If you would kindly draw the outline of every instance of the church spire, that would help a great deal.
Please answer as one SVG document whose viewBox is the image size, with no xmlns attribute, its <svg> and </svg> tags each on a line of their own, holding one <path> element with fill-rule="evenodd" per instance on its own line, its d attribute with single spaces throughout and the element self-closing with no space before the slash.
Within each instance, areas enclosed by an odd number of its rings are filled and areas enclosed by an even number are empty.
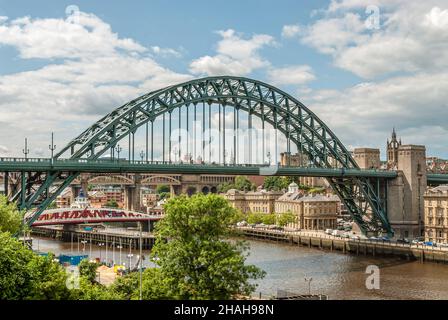
<svg viewBox="0 0 448 320">
<path fill-rule="evenodd" d="M 395 127 L 393 127 L 392 137 L 392 141 L 396 141 L 396 134 Z"/>
</svg>

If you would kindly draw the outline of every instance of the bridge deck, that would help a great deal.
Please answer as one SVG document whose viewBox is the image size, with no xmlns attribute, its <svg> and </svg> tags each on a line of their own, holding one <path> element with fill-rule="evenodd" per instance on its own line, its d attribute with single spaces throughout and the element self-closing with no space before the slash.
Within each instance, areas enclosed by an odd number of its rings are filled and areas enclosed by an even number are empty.
<svg viewBox="0 0 448 320">
<path fill-rule="evenodd" d="M 90 160 L 82 159 L 78 160 L 66 159 L 59 159 L 52 162 L 51 159 L 37 158 L 32 159 L 16 158 L 0 158 L 0 172 L 41 171 L 91 172 L 92 173 L 148 173 L 171 174 L 179 173 L 190 174 L 264 175 L 289 176 L 339 177 L 361 177 L 384 178 L 391 179 L 397 177 L 397 171 L 377 170 L 369 170 L 334 168 L 302 167 L 258 165 L 242 164 L 199 164 L 156 162 L 117 160 Z"/>
</svg>

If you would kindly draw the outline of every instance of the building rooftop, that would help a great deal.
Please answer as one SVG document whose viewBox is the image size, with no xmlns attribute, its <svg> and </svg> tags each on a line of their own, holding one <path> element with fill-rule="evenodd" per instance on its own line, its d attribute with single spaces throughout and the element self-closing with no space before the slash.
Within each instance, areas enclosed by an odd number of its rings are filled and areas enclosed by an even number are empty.
<svg viewBox="0 0 448 320">
<path fill-rule="evenodd" d="M 426 195 L 438 193 L 448 193 L 448 185 L 439 185 L 439 186 L 432 188 L 431 188 L 426 191 Z"/>
</svg>

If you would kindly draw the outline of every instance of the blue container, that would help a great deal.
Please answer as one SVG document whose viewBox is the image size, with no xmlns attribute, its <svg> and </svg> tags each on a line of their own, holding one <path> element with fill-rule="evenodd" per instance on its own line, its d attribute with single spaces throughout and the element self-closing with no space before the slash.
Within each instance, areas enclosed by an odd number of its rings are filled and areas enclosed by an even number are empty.
<svg viewBox="0 0 448 320">
<path fill-rule="evenodd" d="M 59 258 L 59 262 L 62 264 L 67 264 L 77 266 L 83 259 L 87 259 L 88 257 L 88 255 L 73 255 L 67 254 L 69 255 L 60 255 Z"/>
</svg>

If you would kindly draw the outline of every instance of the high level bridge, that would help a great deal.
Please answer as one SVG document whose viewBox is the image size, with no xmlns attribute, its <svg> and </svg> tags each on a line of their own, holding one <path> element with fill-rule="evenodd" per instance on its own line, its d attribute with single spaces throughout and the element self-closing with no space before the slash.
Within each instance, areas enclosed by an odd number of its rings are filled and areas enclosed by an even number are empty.
<svg viewBox="0 0 448 320">
<path fill-rule="evenodd" d="M 428 182 L 439 183 L 448 181 L 448 175 L 426 175 L 424 160 L 424 149 L 414 146 L 405 146 L 400 153 L 399 166 L 396 171 L 369 170 L 361 169 L 350 153 L 329 127 L 309 109 L 292 96 L 268 84 L 245 78 L 225 76 L 198 79 L 154 91 L 137 98 L 112 111 L 75 138 L 50 159 L 0 158 L 0 171 L 4 173 L 5 188 L 10 200 L 17 202 L 19 207 L 29 213 L 28 225 L 33 224 L 52 201 L 82 173 L 89 172 L 120 173 L 209 174 L 313 176 L 326 177 L 333 190 L 341 199 L 355 221 L 364 233 L 393 233 L 393 229 L 413 230 L 421 219 L 421 200 L 422 191 Z M 279 156 L 281 152 L 291 155 L 294 151 L 301 156 L 298 162 L 292 163 L 291 159 L 279 166 Z M 15 190 L 8 189 L 10 179 L 17 179 Z"/>
</svg>

